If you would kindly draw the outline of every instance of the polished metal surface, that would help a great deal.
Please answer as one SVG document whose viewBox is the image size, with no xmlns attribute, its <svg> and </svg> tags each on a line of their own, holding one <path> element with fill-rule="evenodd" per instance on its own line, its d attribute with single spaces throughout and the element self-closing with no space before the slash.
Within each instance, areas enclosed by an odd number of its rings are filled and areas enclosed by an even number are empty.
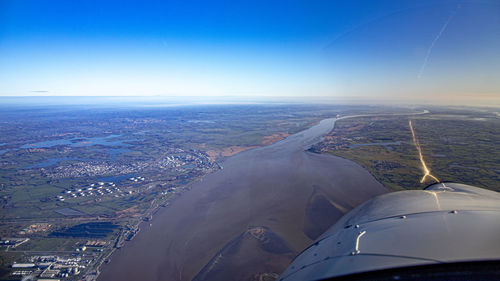
<svg viewBox="0 0 500 281">
<path fill-rule="evenodd" d="M 466 261 L 500 260 L 500 193 L 462 184 L 447 183 L 433 185 L 424 190 L 400 191 L 379 196 L 359 206 L 347 214 L 326 232 L 313 244 L 299 255 L 283 273 L 278 280 L 314 280 L 376 270 L 407 266 Z"/>
</svg>

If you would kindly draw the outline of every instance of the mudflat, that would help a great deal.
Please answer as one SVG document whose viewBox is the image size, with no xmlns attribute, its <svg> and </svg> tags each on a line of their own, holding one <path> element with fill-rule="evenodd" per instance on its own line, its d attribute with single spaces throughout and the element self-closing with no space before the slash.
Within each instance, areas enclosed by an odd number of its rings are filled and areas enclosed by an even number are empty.
<svg viewBox="0 0 500 281">
<path fill-rule="evenodd" d="M 271 145 L 243 152 L 229 158 L 222 165 L 223 169 L 207 176 L 192 185 L 191 189 L 176 199 L 166 208 L 162 208 L 152 220 L 152 224 L 144 223 L 135 238 L 113 254 L 110 262 L 101 268 L 100 280 L 273 280 L 284 270 L 293 257 L 307 246 L 345 213 L 370 198 L 389 191 L 376 181 L 365 169 L 351 161 L 334 156 L 311 153 L 305 150 L 334 128 L 334 118 L 322 120 L 319 124 Z"/>
</svg>

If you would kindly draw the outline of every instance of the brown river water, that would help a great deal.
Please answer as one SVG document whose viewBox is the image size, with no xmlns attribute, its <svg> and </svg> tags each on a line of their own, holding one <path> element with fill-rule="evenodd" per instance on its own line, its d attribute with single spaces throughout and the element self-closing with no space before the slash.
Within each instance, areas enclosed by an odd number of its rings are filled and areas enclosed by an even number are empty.
<svg viewBox="0 0 500 281">
<path fill-rule="evenodd" d="M 285 269 L 292 259 L 345 213 L 361 203 L 388 190 L 374 179 L 365 169 L 351 161 L 334 156 L 311 153 L 304 151 L 333 129 L 335 122 L 334 118 L 322 120 L 319 124 L 271 145 L 243 152 L 229 158 L 222 164 L 223 168 L 194 183 L 190 189 L 177 198 L 166 208 L 161 208 L 155 215 L 152 222 L 143 223 L 140 231 L 133 240 L 114 252 L 109 263 L 102 266 L 99 280 L 244 280 L 272 280 Z"/>
</svg>

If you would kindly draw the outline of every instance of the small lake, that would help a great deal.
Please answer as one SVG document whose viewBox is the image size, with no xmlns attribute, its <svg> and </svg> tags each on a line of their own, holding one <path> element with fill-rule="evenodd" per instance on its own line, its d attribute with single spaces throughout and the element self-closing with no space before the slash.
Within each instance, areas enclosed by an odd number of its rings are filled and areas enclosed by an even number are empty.
<svg viewBox="0 0 500 281">
<path fill-rule="evenodd" d="M 124 153 L 132 151 L 129 148 L 134 146 L 132 144 L 124 143 L 129 140 L 117 140 L 115 139 L 122 136 L 113 134 L 103 137 L 78 138 L 66 139 L 61 139 L 38 142 L 30 144 L 26 144 L 20 147 L 21 149 L 38 148 L 48 148 L 60 145 L 67 145 L 71 147 L 88 147 L 96 145 L 109 146 L 114 148 L 106 148 L 105 151 L 109 156 L 111 161 L 115 161 L 118 156 Z M 43 162 L 28 166 L 23 169 L 30 169 L 48 167 L 56 164 L 62 161 L 73 160 L 88 161 L 76 158 L 51 158 Z M 0 150 L 1 155 L 9 150 Z M 134 141 L 139 141 L 141 140 L 134 139 Z M 100 149 L 95 149 L 96 151 L 100 151 Z"/>
<path fill-rule="evenodd" d="M 78 138 L 66 139 L 61 139 L 46 141 L 38 142 L 21 146 L 21 148 L 25 149 L 34 148 L 47 148 L 59 145 L 68 145 L 72 147 L 80 147 L 97 145 L 112 146 L 134 146 L 123 142 L 128 140 L 112 140 L 121 136 L 122 135 L 112 135 L 114 134 L 103 137 Z"/>
</svg>

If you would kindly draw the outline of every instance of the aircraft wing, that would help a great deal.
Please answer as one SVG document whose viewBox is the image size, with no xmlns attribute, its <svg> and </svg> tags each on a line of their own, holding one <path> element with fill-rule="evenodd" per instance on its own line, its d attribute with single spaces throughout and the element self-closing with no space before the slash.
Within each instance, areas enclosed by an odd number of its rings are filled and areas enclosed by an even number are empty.
<svg viewBox="0 0 500 281">
<path fill-rule="evenodd" d="M 462 270 L 465 275 L 486 274 L 500 278 L 500 202 L 500 193 L 462 184 L 447 183 L 433 185 L 423 190 L 400 191 L 379 196 L 359 206 L 347 214 L 297 257 L 283 273 L 278 280 L 288 281 L 297 280 L 317 280 L 337 277 L 347 279 L 351 276 L 355 279 L 374 280 L 376 276 L 382 276 L 381 280 L 404 280 L 400 277 L 422 277 L 422 281 L 438 274 L 450 274 Z M 453 280 L 448 276 L 442 280 Z M 430 269 L 431 275 L 425 275 Z M 450 265 L 456 268 L 451 270 Z"/>
</svg>

